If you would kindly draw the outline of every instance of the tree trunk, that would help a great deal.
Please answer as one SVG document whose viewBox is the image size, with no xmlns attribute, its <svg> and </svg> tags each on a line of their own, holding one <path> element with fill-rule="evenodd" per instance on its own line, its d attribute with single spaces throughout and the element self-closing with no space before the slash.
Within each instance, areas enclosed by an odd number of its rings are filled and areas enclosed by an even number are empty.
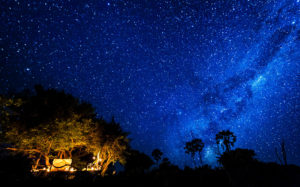
<svg viewBox="0 0 300 187">
<path fill-rule="evenodd" d="M 47 167 L 51 167 L 50 160 L 48 156 L 50 152 L 52 144 L 52 140 L 49 144 L 49 146 L 46 154 L 44 155 L 45 159 L 45 163 Z"/>
<path fill-rule="evenodd" d="M 68 150 L 69 158 L 72 159 L 72 150 L 70 150 L 69 152 Z"/>
<path fill-rule="evenodd" d="M 49 157 L 45 155 L 44 158 L 45 156 L 45 163 L 47 167 L 50 167 L 51 166 Z"/>
<path fill-rule="evenodd" d="M 192 156 L 192 157 L 194 168 L 197 168 L 196 159 L 195 161 L 195 156 Z"/>
<path fill-rule="evenodd" d="M 230 146 L 227 144 L 225 144 L 226 148 L 226 152 L 229 152 L 230 150 Z"/>
<path fill-rule="evenodd" d="M 67 158 L 67 155 L 65 151 L 61 151 L 58 153 L 58 157 L 59 159 L 63 159 Z"/>
<path fill-rule="evenodd" d="M 104 176 L 108 168 L 108 167 L 110 164 L 111 163 L 110 160 L 107 160 L 107 162 L 104 162 L 106 163 L 102 166 L 101 171 L 101 176 Z"/>
<path fill-rule="evenodd" d="M 201 152 L 199 152 L 199 157 L 201 166 L 202 166 L 202 162 L 203 164 L 202 159 Z"/>
<path fill-rule="evenodd" d="M 281 144 L 281 149 L 283 160 L 285 165 L 287 165 L 287 160 L 285 147 L 285 143 L 283 140 Z"/>
<path fill-rule="evenodd" d="M 59 151 L 57 156 L 58 156 L 59 159 L 62 159 L 62 153 L 63 152 Z"/>
<path fill-rule="evenodd" d="M 33 165 L 33 169 L 37 169 L 37 168 L 39 164 L 39 162 L 41 158 L 41 154 L 40 154 L 38 159 L 36 161 L 34 167 Z"/>
</svg>

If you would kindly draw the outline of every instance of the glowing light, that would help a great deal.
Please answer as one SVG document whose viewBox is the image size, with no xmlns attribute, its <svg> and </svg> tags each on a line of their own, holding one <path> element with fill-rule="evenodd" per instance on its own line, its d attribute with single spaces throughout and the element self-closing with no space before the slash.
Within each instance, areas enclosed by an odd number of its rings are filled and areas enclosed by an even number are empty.
<svg viewBox="0 0 300 187">
<path fill-rule="evenodd" d="M 263 84 L 266 80 L 267 79 L 263 76 L 261 75 L 255 80 L 254 81 L 252 84 L 252 87 L 256 87 Z"/>
<path fill-rule="evenodd" d="M 31 172 L 38 172 L 40 170 L 36 169 L 32 169 Z"/>
</svg>

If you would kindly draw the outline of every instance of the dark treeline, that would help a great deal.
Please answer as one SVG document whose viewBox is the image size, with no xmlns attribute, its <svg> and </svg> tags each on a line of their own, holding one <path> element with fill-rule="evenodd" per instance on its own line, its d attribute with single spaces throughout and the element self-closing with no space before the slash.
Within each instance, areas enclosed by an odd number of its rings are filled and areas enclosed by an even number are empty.
<svg viewBox="0 0 300 187">
<path fill-rule="evenodd" d="M 255 151 L 246 149 L 233 148 L 237 138 L 230 130 L 223 130 L 216 134 L 215 139 L 217 147 L 217 159 L 220 167 L 213 168 L 208 165 L 204 165 L 202 159 L 202 151 L 206 144 L 199 138 L 188 141 L 182 150 L 193 158 L 195 168 L 186 167 L 182 169 L 170 162 L 159 149 L 153 150 L 151 157 L 137 150 L 131 149 L 128 135 L 113 118 L 110 123 L 97 116 L 93 107 L 89 104 L 81 101 L 66 93 L 52 89 L 46 90 L 41 86 L 35 86 L 35 93 L 24 92 L 7 96 L 0 96 L 0 115 L 1 119 L 0 134 L 1 141 L 0 158 L 0 179 L 4 182 L 24 184 L 28 183 L 43 184 L 47 183 L 56 184 L 92 184 L 122 186 L 205 186 L 300 186 L 300 167 L 293 165 L 288 165 L 284 141 L 282 142 L 280 151 L 274 150 L 280 163 L 265 163 L 255 159 Z M 53 159 L 72 159 L 72 165 L 68 166 L 69 170 L 52 172 L 54 167 Z M 72 172 L 70 168 L 77 170 Z"/>
</svg>

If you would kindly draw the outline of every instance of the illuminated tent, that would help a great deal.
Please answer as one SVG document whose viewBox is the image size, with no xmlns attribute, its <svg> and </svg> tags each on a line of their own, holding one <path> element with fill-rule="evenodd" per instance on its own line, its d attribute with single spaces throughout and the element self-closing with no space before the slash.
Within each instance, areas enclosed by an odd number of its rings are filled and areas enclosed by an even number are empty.
<svg viewBox="0 0 300 187">
<path fill-rule="evenodd" d="M 51 171 L 69 171 L 71 166 L 72 160 L 73 159 L 55 159 L 54 158 L 53 163 L 51 167 Z"/>
</svg>

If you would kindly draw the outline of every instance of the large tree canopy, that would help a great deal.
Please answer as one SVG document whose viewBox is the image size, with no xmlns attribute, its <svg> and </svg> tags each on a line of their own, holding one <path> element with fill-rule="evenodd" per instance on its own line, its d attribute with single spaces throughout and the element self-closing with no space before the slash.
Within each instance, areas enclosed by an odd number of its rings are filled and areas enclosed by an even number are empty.
<svg viewBox="0 0 300 187">
<path fill-rule="evenodd" d="M 61 91 L 53 90 L 45 90 L 40 86 L 35 86 L 36 94 L 24 97 L 1 97 L 1 140 L 8 145 L 7 149 L 24 153 L 35 159 L 35 163 L 33 167 L 35 168 L 39 165 L 40 160 L 44 161 L 46 166 L 50 166 L 50 159 L 55 158 L 72 158 L 72 153 L 76 148 L 76 151 L 81 150 L 87 151 L 97 156 L 96 164 L 102 169 L 101 174 L 104 175 L 109 165 L 116 162 L 125 163 L 124 154 L 128 146 L 127 134 L 123 132 L 119 125 L 113 120 L 109 123 L 101 119 L 97 119 L 94 109 L 91 105 L 80 101 L 72 96 Z"/>
</svg>

